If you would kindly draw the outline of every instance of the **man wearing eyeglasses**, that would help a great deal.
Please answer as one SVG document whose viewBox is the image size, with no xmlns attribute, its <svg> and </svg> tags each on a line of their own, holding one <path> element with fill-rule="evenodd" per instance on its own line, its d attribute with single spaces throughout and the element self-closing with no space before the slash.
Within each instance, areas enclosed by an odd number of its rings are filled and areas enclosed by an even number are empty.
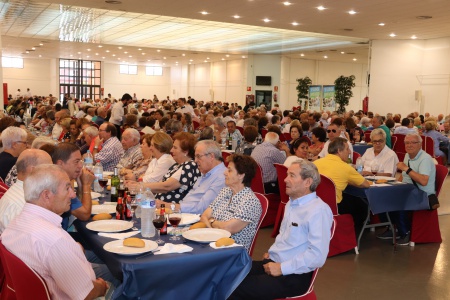
<svg viewBox="0 0 450 300">
<path fill-rule="evenodd" d="M 204 212 L 209 205 L 216 197 L 222 188 L 225 187 L 225 178 L 224 173 L 226 168 L 222 160 L 221 150 L 216 142 L 209 140 L 202 140 L 197 143 L 195 149 L 195 161 L 202 175 L 196 182 L 194 186 L 179 204 L 176 204 L 176 208 L 181 210 L 182 212 L 200 214 Z"/>
<path fill-rule="evenodd" d="M 430 195 L 436 193 L 435 187 L 436 169 L 433 159 L 431 156 L 421 149 L 422 143 L 422 137 L 418 134 L 407 134 L 404 140 L 405 148 L 407 153 L 404 158 L 404 161 L 397 164 L 397 168 L 402 171 L 402 181 L 408 183 L 418 185 L 416 187 Z M 399 245 L 409 245 L 410 237 L 410 224 L 405 210 L 394 213 L 390 213 L 392 220 L 397 226 L 399 239 L 397 243 Z M 439 204 L 432 208 L 434 209 L 438 208 Z"/>
<path fill-rule="evenodd" d="M 19 156 L 22 152 L 28 148 L 27 139 L 27 135 L 26 131 L 18 127 L 10 126 L 4 130 L 1 134 L 1 139 L 3 146 L 3 152 L 0 153 L 0 176 L 3 181 L 7 178 L 6 177 L 11 169 L 15 164 Z"/>
<path fill-rule="evenodd" d="M 328 150 L 329 144 L 341 135 L 341 130 L 339 125 L 333 122 L 328 126 L 327 131 L 328 141 L 325 143 L 323 148 L 321 152 L 319 153 L 318 158 L 323 158 L 328 154 Z M 352 158 L 353 156 L 353 148 L 350 142 L 348 140 L 347 143 L 349 147 L 350 152 L 350 156 L 348 157 Z"/>
</svg>

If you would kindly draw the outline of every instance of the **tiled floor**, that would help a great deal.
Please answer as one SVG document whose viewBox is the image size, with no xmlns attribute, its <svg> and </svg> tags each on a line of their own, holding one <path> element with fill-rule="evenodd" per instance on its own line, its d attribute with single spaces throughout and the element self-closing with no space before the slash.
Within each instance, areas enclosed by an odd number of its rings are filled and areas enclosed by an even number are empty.
<svg viewBox="0 0 450 300">
<path fill-rule="evenodd" d="M 366 231 L 361 241 L 360 254 L 356 255 L 353 251 L 348 252 L 328 259 L 323 268 L 319 271 L 315 286 L 315 291 L 318 299 L 348 300 L 355 299 L 371 300 L 410 299 L 450 299 L 450 180 L 448 177 L 439 198 L 441 204 L 439 221 L 443 242 L 439 244 L 418 244 L 414 247 L 398 246 L 396 252 L 389 241 L 376 239 L 376 233 Z M 260 231 L 256 244 L 253 259 L 258 260 L 274 241 L 270 236 L 273 228 L 265 228 Z"/>
</svg>

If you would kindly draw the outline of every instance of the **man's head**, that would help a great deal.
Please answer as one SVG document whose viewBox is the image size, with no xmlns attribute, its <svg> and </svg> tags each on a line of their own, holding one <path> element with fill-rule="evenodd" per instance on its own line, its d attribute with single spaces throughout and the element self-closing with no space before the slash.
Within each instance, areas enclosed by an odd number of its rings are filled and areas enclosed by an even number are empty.
<svg viewBox="0 0 450 300">
<path fill-rule="evenodd" d="M 207 173 L 216 166 L 221 163 L 222 159 L 221 150 L 216 142 L 209 140 L 203 140 L 196 143 L 195 149 L 195 161 L 197 164 L 198 168 L 203 175 Z"/>
<path fill-rule="evenodd" d="M 346 139 L 339 137 L 337 137 L 329 144 L 328 151 L 329 154 L 333 154 L 338 156 L 345 162 L 347 162 L 347 160 L 350 154 L 350 150 Z"/>
<path fill-rule="evenodd" d="M 269 132 L 265 135 L 264 142 L 268 142 L 273 145 L 276 146 L 278 144 L 279 140 L 279 135 L 277 133 L 273 132 Z"/>
<path fill-rule="evenodd" d="M 377 128 L 383 124 L 383 120 L 381 116 L 374 116 L 372 120 L 372 124 L 374 128 Z"/>
<path fill-rule="evenodd" d="M 89 115 L 93 117 L 94 115 L 95 117 L 95 111 L 96 109 L 92 107 L 90 108 L 88 108 L 87 113 Z"/>
<path fill-rule="evenodd" d="M 285 177 L 286 187 L 286 192 L 291 199 L 296 199 L 315 191 L 320 182 L 320 175 L 318 171 L 316 166 L 312 163 L 308 161 L 304 160 L 297 160 L 299 161 L 294 161 L 288 169 L 286 179 Z"/>
<path fill-rule="evenodd" d="M 57 145 L 53 153 L 52 158 L 53 163 L 62 167 L 62 168 L 68 175 L 71 180 L 75 179 L 79 177 L 82 171 L 83 163 L 80 150 L 75 144 L 65 142 Z"/>
<path fill-rule="evenodd" d="M 215 117 L 214 123 L 215 121 L 214 127 L 216 131 L 222 132 L 224 130 L 225 126 L 223 119 L 224 118 L 218 117 L 216 119 Z"/>
<path fill-rule="evenodd" d="M 235 132 L 236 128 L 236 123 L 233 121 L 228 121 L 227 124 L 227 128 L 229 133 L 231 134 Z"/>
<path fill-rule="evenodd" d="M 186 99 L 184 98 L 179 98 L 177 101 L 178 107 L 181 107 L 185 105 L 186 103 Z"/>
<path fill-rule="evenodd" d="M 403 118 L 401 124 L 403 126 L 408 127 L 411 122 L 412 121 L 408 118 Z"/>
<path fill-rule="evenodd" d="M 308 122 L 310 126 L 314 126 L 317 121 L 315 118 L 315 117 L 314 113 L 310 113 L 308 116 Z"/>
<path fill-rule="evenodd" d="M 99 107 L 97 111 L 98 116 L 99 116 L 104 119 L 104 117 L 105 119 L 107 115 L 107 111 L 105 107 Z"/>
<path fill-rule="evenodd" d="M 443 127 L 444 127 L 444 131 L 446 132 L 450 131 L 450 122 L 444 122 Z"/>
<path fill-rule="evenodd" d="M 122 96 L 121 100 L 124 106 L 128 105 L 129 103 L 133 101 L 131 95 L 127 93 L 126 93 Z"/>
<path fill-rule="evenodd" d="M 52 160 L 50 156 L 47 152 L 37 149 L 27 149 L 22 152 L 18 158 L 17 163 L 16 161 L 17 173 L 18 179 L 23 181 L 27 174 L 29 174 L 33 170 L 35 166 L 43 164 L 52 164 Z"/>
<path fill-rule="evenodd" d="M 376 128 L 378 129 L 375 129 L 371 132 L 370 137 L 373 144 L 374 152 L 376 153 L 380 153 L 386 145 L 386 134 L 384 130 L 380 128 Z"/>
<path fill-rule="evenodd" d="M 117 136 L 117 130 L 115 126 L 112 123 L 106 122 L 99 127 L 99 137 L 104 141 L 108 140 L 109 138 Z"/>
<path fill-rule="evenodd" d="M 411 133 L 406 135 L 404 140 L 405 148 L 406 152 L 409 154 L 410 158 L 414 158 L 418 153 L 421 149 L 422 145 L 422 139 L 420 135 L 415 133 Z"/>
<path fill-rule="evenodd" d="M 438 117 L 438 121 L 439 121 L 443 120 L 444 116 L 443 114 L 439 114 Z"/>
<path fill-rule="evenodd" d="M 136 129 L 132 128 L 128 128 L 123 132 L 122 137 L 121 143 L 123 147 L 124 150 L 128 150 L 130 148 L 134 146 L 139 145 L 140 139 L 140 135 L 138 131 Z"/>
<path fill-rule="evenodd" d="M 4 150 L 6 151 L 15 157 L 18 157 L 24 150 L 28 148 L 27 137 L 27 132 L 23 129 L 14 126 L 10 126 L 5 129 L 1 134 L 0 138 L 2 142 Z"/>
<path fill-rule="evenodd" d="M 327 131 L 328 137 L 331 143 L 334 139 L 340 136 L 341 132 L 340 126 L 337 125 L 332 123 L 327 127 Z"/>
<path fill-rule="evenodd" d="M 31 173 L 27 177 L 24 181 L 24 195 L 27 202 L 40 206 L 57 214 L 60 215 L 69 210 L 70 208 L 71 199 L 75 197 L 75 194 L 68 176 L 60 166 L 48 164 L 44 164 L 35 167 Z"/>
</svg>

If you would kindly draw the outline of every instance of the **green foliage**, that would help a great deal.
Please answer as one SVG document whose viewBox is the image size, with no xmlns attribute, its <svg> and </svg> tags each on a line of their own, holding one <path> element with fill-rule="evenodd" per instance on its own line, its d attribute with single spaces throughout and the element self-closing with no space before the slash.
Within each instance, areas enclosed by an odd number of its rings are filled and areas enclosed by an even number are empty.
<svg viewBox="0 0 450 300">
<path fill-rule="evenodd" d="M 302 100 L 300 99 L 308 99 L 309 91 L 309 87 L 312 83 L 312 81 L 307 75 L 306 77 L 297 79 L 298 84 L 296 88 L 298 93 L 298 100 L 297 100 L 300 105 L 302 104 Z"/>
<path fill-rule="evenodd" d="M 338 105 L 339 105 L 338 112 L 338 113 L 342 113 L 346 111 L 345 106 L 349 105 L 349 100 L 353 95 L 352 89 L 355 85 L 354 81 L 356 76 L 352 75 L 346 77 L 342 75 L 340 77 L 335 80 L 335 100 Z"/>
</svg>

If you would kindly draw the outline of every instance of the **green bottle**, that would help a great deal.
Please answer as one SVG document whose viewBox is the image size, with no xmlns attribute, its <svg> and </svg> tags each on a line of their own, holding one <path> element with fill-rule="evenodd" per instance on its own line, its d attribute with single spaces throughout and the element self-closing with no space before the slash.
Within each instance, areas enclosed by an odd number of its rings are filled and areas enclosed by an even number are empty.
<svg viewBox="0 0 450 300">
<path fill-rule="evenodd" d="M 118 198 L 118 192 L 120 184 L 120 179 L 118 175 L 118 169 L 116 168 L 114 168 L 114 174 L 111 178 L 111 201 L 113 202 L 117 202 Z"/>
</svg>

